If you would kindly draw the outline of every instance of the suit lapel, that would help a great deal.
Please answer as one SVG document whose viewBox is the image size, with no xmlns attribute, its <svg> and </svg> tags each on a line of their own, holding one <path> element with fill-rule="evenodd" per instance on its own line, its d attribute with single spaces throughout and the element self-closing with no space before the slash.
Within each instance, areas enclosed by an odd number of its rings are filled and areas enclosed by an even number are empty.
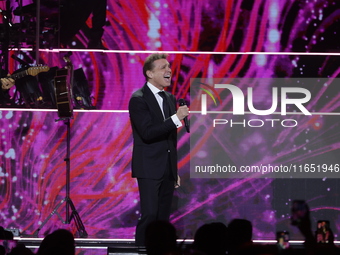
<svg viewBox="0 0 340 255">
<path fill-rule="evenodd" d="M 159 119 L 163 121 L 164 119 L 163 114 L 156 99 L 154 95 L 147 85 L 145 84 L 143 88 L 144 92 L 143 94 L 145 99 L 150 106 L 150 108 L 155 114 Z"/>
</svg>

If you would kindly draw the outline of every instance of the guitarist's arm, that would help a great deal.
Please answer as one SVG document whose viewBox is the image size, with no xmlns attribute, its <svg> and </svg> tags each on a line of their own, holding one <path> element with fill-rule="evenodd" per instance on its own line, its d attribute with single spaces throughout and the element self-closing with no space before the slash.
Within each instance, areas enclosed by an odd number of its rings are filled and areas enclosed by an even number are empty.
<svg viewBox="0 0 340 255">
<path fill-rule="evenodd" d="M 14 86 L 14 80 L 11 78 L 1 78 L 0 81 L 1 88 L 0 91 L 0 105 L 1 105 L 7 101 L 8 101 L 10 97 L 9 93 L 9 89 L 13 86 Z"/>
</svg>

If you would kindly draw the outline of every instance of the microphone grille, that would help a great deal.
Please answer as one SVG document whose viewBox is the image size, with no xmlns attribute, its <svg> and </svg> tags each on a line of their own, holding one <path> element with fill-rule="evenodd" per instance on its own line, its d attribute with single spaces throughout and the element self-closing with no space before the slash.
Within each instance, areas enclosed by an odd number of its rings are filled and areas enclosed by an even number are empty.
<svg viewBox="0 0 340 255">
<path fill-rule="evenodd" d="M 179 98 L 179 105 L 181 106 L 186 105 L 186 104 L 185 100 L 181 98 L 180 100 Z"/>
</svg>

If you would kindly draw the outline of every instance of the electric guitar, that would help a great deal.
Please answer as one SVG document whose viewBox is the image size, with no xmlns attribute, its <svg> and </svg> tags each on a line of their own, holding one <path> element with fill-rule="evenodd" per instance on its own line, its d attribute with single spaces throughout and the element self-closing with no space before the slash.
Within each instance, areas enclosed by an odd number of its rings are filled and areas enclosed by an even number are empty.
<svg viewBox="0 0 340 255">
<path fill-rule="evenodd" d="M 34 67 L 29 67 L 28 69 L 18 72 L 6 77 L 3 77 L 7 79 L 10 78 L 14 80 L 16 80 L 20 78 L 22 78 L 28 75 L 35 76 L 39 74 L 41 72 L 45 72 L 49 71 L 50 68 L 47 66 L 32 66 Z M 4 86 L 2 83 L 2 89 L 10 89 L 15 84 L 11 84 L 10 86 Z"/>
</svg>

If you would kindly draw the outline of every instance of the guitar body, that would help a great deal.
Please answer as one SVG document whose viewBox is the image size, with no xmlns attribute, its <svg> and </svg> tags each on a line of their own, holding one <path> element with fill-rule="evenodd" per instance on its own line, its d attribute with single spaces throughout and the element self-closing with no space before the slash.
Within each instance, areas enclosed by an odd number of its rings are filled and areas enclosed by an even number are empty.
<svg viewBox="0 0 340 255">
<path fill-rule="evenodd" d="M 55 93 L 59 118 L 63 119 L 64 118 L 72 118 L 73 116 L 73 110 L 71 90 L 71 85 L 69 71 L 68 69 L 59 69 L 61 70 L 57 70 L 57 73 L 55 78 L 54 79 L 54 83 Z"/>
</svg>

